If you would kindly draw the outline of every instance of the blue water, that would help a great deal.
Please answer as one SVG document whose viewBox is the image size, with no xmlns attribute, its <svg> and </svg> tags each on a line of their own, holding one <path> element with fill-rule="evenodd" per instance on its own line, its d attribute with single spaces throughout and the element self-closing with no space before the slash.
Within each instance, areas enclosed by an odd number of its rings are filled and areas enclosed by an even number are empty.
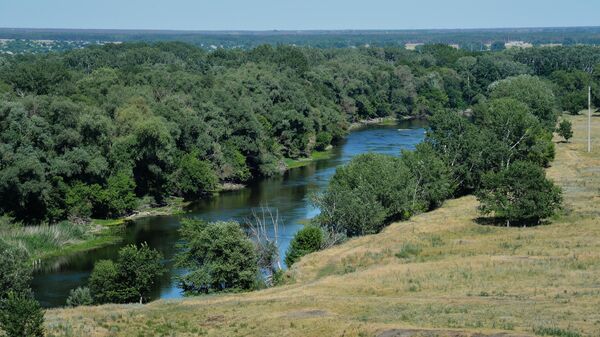
<svg viewBox="0 0 600 337">
<path fill-rule="evenodd" d="M 424 137 L 424 121 L 402 121 L 398 125 L 384 126 L 370 126 L 351 132 L 343 143 L 335 147 L 331 158 L 312 162 L 306 166 L 288 171 L 284 176 L 259 180 L 242 190 L 223 193 L 210 199 L 195 203 L 183 215 L 171 216 L 156 216 L 140 219 L 133 222 L 123 230 L 123 240 L 117 244 L 82 253 L 72 255 L 46 262 L 44 268 L 35 275 L 32 286 L 39 301 L 46 307 L 64 306 L 70 289 L 85 285 L 95 262 L 102 259 L 116 259 L 119 249 L 126 244 L 147 242 L 150 246 L 162 252 L 165 257 L 165 264 L 169 271 L 160 281 L 153 294 L 153 298 L 177 298 L 183 296 L 173 277 L 182 272 L 174 268 L 172 259 L 176 251 L 176 244 L 179 240 L 178 231 L 181 218 L 190 217 L 204 219 L 208 221 L 225 220 L 236 220 L 241 222 L 252 217 L 252 210 L 259 210 L 261 206 L 278 211 L 280 221 L 279 232 L 280 253 L 282 260 L 293 234 L 302 227 L 302 221 L 316 216 L 319 211 L 310 204 L 310 196 L 324 188 L 338 166 L 348 162 L 351 158 L 359 154 L 370 152 L 398 155 L 402 149 L 413 149 Z"/>
</svg>

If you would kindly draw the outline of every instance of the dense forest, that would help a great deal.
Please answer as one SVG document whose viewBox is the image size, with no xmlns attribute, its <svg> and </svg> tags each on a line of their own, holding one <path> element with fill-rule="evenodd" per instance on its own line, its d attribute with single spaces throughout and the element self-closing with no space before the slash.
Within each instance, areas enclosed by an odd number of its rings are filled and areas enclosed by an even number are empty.
<svg viewBox="0 0 600 337">
<path fill-rule="evenodd" d="M 528 105 L 538 120 L 547 127 L 553 127 L 558 108 L 576 113 L 585 106 L 588 83 L 598 92 L 598 47 L 581 46 L 514 50 L 491 53 L 473 53 L 441 45 L 427 45 L 415 52 L 397 48 L 319 49 L 264 45 L 247 51 L 221 49 L 211 52 L 184 43 L 165 42 L 97 46 L 61 53 L 0 57 L 0 212 L 25 223 L 55 222 L 66 219 L 104 218 L 121 216 L 133 210 L 141 198 L 148 197 L 151 203 L 161 205 L 168 196 L 180 196 L 192 200 L 217 192 L 222 183 L 243 183 L 258 177 L 279 174 L 286 169 L 283 159 L 305 157 L 342 139 L 352 122 L 381 117 L 426 117 L 453 110 L 473 115 L 472 106 L 486 107 L 474 113 L 475 118 L 495 106 L 481 105 L 489 99 L 511 96 L 516 87 L 522 92 L 533 90 L 538 96 L 511 97 Z M 516 102 L 508 102 L 517 110 L 524 109 Z M 510 83 L 496 82 L 509 77 Z M 478 180 L 466 185 L 470 190 Z"/>
</svg>

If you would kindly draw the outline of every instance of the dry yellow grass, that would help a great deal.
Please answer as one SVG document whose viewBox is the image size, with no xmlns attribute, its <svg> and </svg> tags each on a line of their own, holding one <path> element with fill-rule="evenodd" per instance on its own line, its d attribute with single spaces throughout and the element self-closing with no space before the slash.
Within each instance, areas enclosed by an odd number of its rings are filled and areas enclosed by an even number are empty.
<svg viewBox="0 0 600 337">
<path fill-rule="evenodd" d="M 571 144 L 557 143 L 557 158 L 547 175 L 564 188 L 566 209 L 549 224 L 532 228 L 505 228 L 477 224 L 477 202 L 472 196 L 449 201 L 441 209 L 414 217 L 411 221 L 392 224 L 380 234 L 353 239 L 344 244 L 303 258 L 289 273 L 293 284 L 254 293 L 193 298 L 174 301 L 159 301 L 146 305 L 121 305 L 51 310 L 46 313 L 47 331 L 54 336 L 411 336 L 532 336 L 542 328 L 554 328 L 564 336 L 600 336 L 600 212 L 598 208 L 600 181 L 600 144 L 597 137 L 593 154 L 584 153 L 585 128 L 584 117 L 567 117 L 573 120 L 575 136 Z M 595 134 L 600 136 L 600 127 L 595 126 Z"/>
</svg>

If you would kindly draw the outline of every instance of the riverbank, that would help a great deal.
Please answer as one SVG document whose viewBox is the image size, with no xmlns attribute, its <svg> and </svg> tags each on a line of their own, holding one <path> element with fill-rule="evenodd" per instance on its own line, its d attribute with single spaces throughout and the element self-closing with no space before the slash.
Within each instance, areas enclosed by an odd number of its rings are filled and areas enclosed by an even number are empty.
<svg viewBox="0 0 600 337">
<path fill-rule="evenodd" d="M 28 235 L 12 235 L 16 237 L 20 237 L 26 241 L 26 246 L 31 247 L 32 260 L 36 261 L 56 258 L 99 248 L 118 243 L 122 238 L 122 232 L 126 223 L 132 221 L 148 217 L 180 214 L 185 212 L 185 208 L 191 203 L 180 198 L 168 198 L 164 206 L 156 207 L 147 201 L 141 200 L 138 209 L 124 217 L 109 220 L 93 219 L 90 223 L 78 225 L 75 236 L 69 236 L 70 229 L 64 234 L 60 233 L 55 235 L 61 238 L 57 243 L 45 244 L 36 243 L 46 241 L 44 234 L 39 234 L 40 238 L 36 238 L 37 232 L 34 226 L 26 228 Z M 285 164 L 288 170 L 305 166 L 316 161 L 329 159 L 337 152 L 331 147 L 324 151 L 314 151 L 309 158 L 293 159 L 286 159 Z M 361 127 L 377 124 L 382 125 L 394 125 L 398 122 L 396 118 L 386 118 L 363 121 Z M 244 184 L 222 184 L 219 192 L 235 191 L 246 188 Z M 39 233 L 44 232 L 40 229 Z M 53 230 L 60 231 L 55 228 Z"/>
<path fill-rule="evenodd" d="M 600 336 L 598 308 L 600 304 L 600 219 L 597 207 L 600 184 L 600 147 L 588 154 L 585 150 L 586 116 L 565 116 L 573 122 L 575 135 L 571 143 L 557 143 L 556 158 L 546 174 L 564 190 L 565 210 L 547 225 L 528 228 L 510 228 L 480 225 L 477 201 L 473 196 L 450 200 L 437 210 L 416 216 L 409 221 L 394 223 L 378 234 L 352 239 L 341 245 L 306 256 L 287 273 L 291 284 L 258 292 L 158 301 L 145 305 L 113 305 L 67 309 L 54 309 L 46 311 L 46 326 L 51 335 L 119 336 L 168 334 L 179 336 L 205 335 L 210 336 L 279 336 L 283 330 L 290 336 L 409 336 L 432 335 L 465 337 L 470 336 Z M 593 135 L 600 135 L 600 127 L 594 126 Z"/>
</svg>

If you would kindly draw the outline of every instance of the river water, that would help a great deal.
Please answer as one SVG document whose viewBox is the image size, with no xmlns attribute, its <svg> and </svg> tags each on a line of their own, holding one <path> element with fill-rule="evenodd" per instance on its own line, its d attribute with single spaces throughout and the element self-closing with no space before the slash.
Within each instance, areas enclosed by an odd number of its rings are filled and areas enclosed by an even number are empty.
<svg viewBox="0 0 600 337">
<path fill-rule="evenodd" d="M 301 228 L 304 221 L 317 215 L 319 211 L 311 206 L 309 198 L 312 193 L 322 190 L 335 172 L 336 167 L 345 163 L 358 154 L 370 152 L 399 155 L 401 149 L 412 149 L 424 138 L 425 121 L 400 121 L 397 125 L 372 125 L 351 132 L 343 142 L 334 148 L 331 158 L 312 162 L 304 167 L 289 170 L 283 176 L 259 180 L 251 184 L 245 189 L 223 193 L 210 199 L 190 205 L 185 214 L 173 216 L 155 216 L 139 219 L 132 222 L 122 231 L 123 240 L 116 244 L 85 252 L 63 257 L 53 261 L 46 261 L 43 268 L 35 274 L 32 286 L 37 298 L 44 307 L 55 307 L 64 305 L 70 289 L 85 285 L 95 262 L 102 259 L 116 259 L 119 249 L 126 244 L 147 242 L 149 246 L 162 252 L 168 272 L 160 281 L 151 297 L 155 299 L 160 298 L 175 298 L 183 296 L 173 277 L 182 272 L 173 267 L 173 258 L 179 238 L 178 231 L 180 220 L 185 217 L 200 218 L 208 221 L 231 220 L 243 221 L 251 217 L 253 211 L 265 206 L 278 211 L 280 223 L 279 233 L 280 253 L 282 258 L 294 233 Z"/>
</svg>

